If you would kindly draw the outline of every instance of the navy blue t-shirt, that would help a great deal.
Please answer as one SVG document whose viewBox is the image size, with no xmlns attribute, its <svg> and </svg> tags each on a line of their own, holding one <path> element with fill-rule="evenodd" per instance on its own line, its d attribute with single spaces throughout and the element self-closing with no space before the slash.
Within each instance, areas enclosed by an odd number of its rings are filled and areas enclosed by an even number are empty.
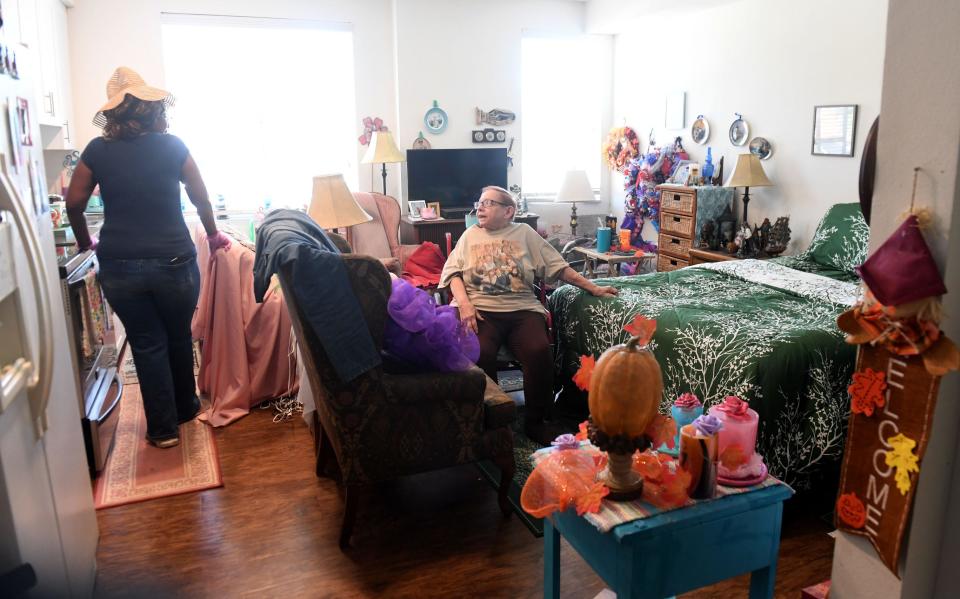
<svg viewBox="0 0 960 599">
<path fill-rule="evenodd" d="M 99 137 L 91 141 L 83 151 L 80 159 L 92 170 L 94 182 L 99 185 L 104 207 L 104 222 L 99 235 L 98 256 L 102 258 L 134 259 L 145 258 L 169 258 L 195 254 L 195 247 L 183 218 L 180 202 L 180 175 L 189 150 L 177 136 L 161 133 L 147 133 L 130 140 L 109 140 Z"/>
</svg>

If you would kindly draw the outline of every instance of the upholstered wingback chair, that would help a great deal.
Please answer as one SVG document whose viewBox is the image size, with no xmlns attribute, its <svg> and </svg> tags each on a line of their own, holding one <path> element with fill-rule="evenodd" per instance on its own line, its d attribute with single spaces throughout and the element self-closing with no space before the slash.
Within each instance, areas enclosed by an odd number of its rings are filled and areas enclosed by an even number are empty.
<svg viewBox="0 0 960 599">
<path fill-rule="evenodd" d="M 516 416 L 515 404 L 502 393 L 485 395 L 486 376 L 475 366 L 465 372 L 400 374 L 378 366 L 347 383 L 340 380 L 294 293 L 291 269 L 281 270 L 279 277 L 311 386 L 314 390 L 319 426 L 318 475 L 325 473 L 328 459 L 334 458 L 345 493 L 345 508 L 340 537 L 341 549 L 348 547 L 357 509 L 358 493 L 362 485 L 489 458 L 493 460 L 502 472 L 499 491 L 499 505 L 505 516 L 510 514 L 507 492 L 514 472 L 513 439 L 510 427 Z M 343 258 L 351 284 L 377 349 L 382 349 L 391 284 L 388 273 L 380 262 L 368 256 L 344 254 Z"/>
<path fill-rule="evenodd" d="M 351 227 L 350 241 L 355 253 L 368 255 L 378 258 L 394 258 L 398 260 L 398 268 L 395 272 L 400 273 L 409 256 L 420 246 L 416 245 L 401 244 L 399 240 L 399 229 L 401 214 L 400 206 L 395 198 L 383 194 L 368 192 L 354 192 L 354 196 L 360 206 L 373 217 L 371 221 Z"/>
</svg>

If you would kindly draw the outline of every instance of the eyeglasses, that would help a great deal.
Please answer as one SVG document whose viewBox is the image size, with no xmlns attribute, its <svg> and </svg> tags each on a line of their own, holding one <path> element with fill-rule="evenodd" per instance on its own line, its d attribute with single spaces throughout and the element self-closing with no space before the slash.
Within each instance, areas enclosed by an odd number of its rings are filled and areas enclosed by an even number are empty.
<svg viewBox="0 0 960 599">
<path fill-rule="evenodd" d="M 497 205 L 507 207 L 512 207 L 512 204 L 500 202 L 488 199 L 484 199 L 474 203 L 474 208 L 477 209 L 481 207 L 489 208 L 494 205 Z"/>
</svg>

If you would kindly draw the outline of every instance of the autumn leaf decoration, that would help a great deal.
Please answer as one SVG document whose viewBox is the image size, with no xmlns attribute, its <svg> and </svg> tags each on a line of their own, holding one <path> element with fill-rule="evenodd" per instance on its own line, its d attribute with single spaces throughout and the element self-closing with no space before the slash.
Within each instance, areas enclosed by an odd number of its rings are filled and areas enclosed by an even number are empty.
<svg viewBox="0 0 960 599">
<path fill-rule="evenodd" d="M 603 497 L 609 494 L 609 489 L 601 482 L 596 482 L 588 491 L 576 499 L 576 511 L 579 517 L 586 513 L 595 513 L 599 511 Z"/>
<path fill-rule="evenodd" d="M 588 419 L 579 424 L 578 431 L 574 437 L 579 441 L 583 441 L 588 439 Z"/>
<path fill-rule="evenodd" d="M 875 371 L 868 367 L 862 372 L 853 373 L 853 383 L 847 388 L 851 398 L 851 411 L 856 414 L 863 414 L 869 417 L 873 415 L 875 409 L 883 407 L 885 403 L 884 393 L 887 387 L 885 380 L 885 373 L 881 371 Z"/>
<path fill-rule="evenodd" d="M 748 458 L 743 449 L 740 445 L 732 444 L 726 447 L 719 457 L 720 463 L 726 468 L 733 470 L 737 469 L 748 461 Z"/>
<path fill-rule="evenodd" d="M 886 452 L 885 464 L 896 469 L 895 480 L 898 489 L 904 496 L 911 489 L 910 473 L 919 473 L 919 457 L 914 454 L 913 450 L 917 442 L 900 433 L 895 436 L 888 438 L 887 442 L 891 449 Z"/>
<path fill-rule="evenodd" d="M 639 338 L 639 346 L 643 346 L 648 345 L 653 336 L 657 325 L 656 320 L 649 319 L 641 314 L 637 314 L 631 322 L 622 328 L 631 335 Z"/>
<path fill-rule="evenodd" d="M 589 391 L 591 378 L 595 367 L 596 361 L 594 357 L 585 355 L 580 357 L 580 367 L 573 377 L 573 381 L 580 390 Z"/>
<path fill-rule="evenodd" d="M 668 448 L 673 449 L 675 445 L 676 423 L 673 418 L 657 414 L 644 433 L 650 438 L 653 447 L 658 448 L 665 444 Z"/>
</svg>

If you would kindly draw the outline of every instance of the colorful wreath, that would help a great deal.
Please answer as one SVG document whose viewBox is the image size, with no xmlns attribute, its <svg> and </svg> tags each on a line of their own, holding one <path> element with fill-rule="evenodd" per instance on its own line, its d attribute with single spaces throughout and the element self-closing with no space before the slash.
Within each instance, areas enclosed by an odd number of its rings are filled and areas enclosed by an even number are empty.
<svg viewBox="0 0 960 599">
<path fill-rule="evenodd" d="M 610 168 L 619 172 L 624 172 L 630 160 L 639 155 L 639 140 L 635 131 L 629 127 L 619 127 L 611 130 L 608 134 L 603 150 L 607 163 Z"/>
</svg>

